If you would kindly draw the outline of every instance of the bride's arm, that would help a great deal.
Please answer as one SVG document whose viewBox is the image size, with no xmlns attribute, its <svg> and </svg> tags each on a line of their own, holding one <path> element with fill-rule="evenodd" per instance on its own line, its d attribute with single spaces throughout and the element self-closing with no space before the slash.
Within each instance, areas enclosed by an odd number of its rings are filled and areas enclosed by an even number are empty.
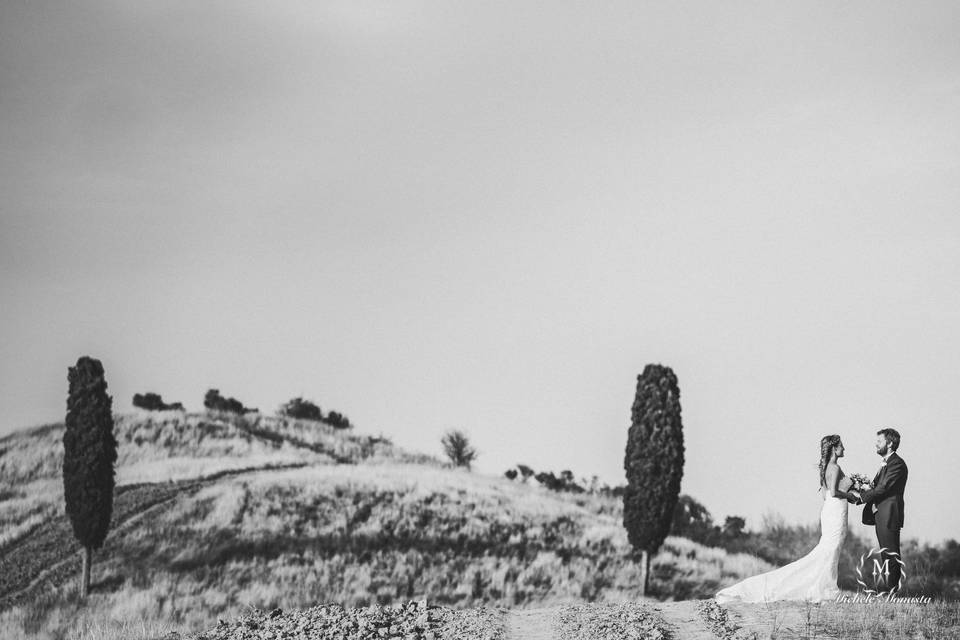
<svg viewBox="0 0 960 640">
<path fill-rule="evenodd" d="M 833 466 L 826 469 L 826 480 L 832 497 L 843 498 L 852 502 L 858 502 L 860 495 L 853 492 L 844 491 L 839 489 L 839 484 L 840 478 L 839 467 Z"/>
</svg>

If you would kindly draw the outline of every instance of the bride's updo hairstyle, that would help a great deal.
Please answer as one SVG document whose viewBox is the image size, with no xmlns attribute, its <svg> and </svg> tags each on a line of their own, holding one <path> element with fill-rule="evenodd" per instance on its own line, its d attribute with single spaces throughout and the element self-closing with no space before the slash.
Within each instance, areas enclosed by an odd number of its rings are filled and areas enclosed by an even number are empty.
<svg viewBox="0 0 960 640">
<path fill-rule="evenodd" d="M 820 446 L 821 448 L 821 456 L 819 465 L 820 485 L 821 487 L 825 485 L 825 469 L 835 446 L 840 443 L 841 439 L 838 434 L 824 436 L 821 440 Z"/>
</svg>

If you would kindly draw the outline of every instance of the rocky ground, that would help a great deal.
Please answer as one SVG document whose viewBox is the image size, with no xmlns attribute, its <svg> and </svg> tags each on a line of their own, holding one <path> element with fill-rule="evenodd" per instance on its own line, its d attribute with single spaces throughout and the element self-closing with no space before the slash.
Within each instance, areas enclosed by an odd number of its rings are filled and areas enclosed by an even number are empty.
<svg viewBox="0 0 960 640">
<path fill-rule="evenodd" d="M 425 640 L 468 639 L 487 640 L 668 640 L 672 639 L 709 640 L 738 640 L 754 637 L 741 631 L 726 610 L 710 600 L 663 603 L 586 604 L 527 609 L 483 608 L 460 610 L 428 605 L 424 599 L 391 606 L 346 609 L 338 605 L 323 605 L 304 610 L 255 611 L 232 622 L 221 620 L 217 626 L 191 636 L 168 635 L 162 640 L 251 640 L 255 639 L 290 640 L 352 639 Z"/>
<path fill-rule="evenodd" d="M 337 605 L 324 605 L 302 610 L 255 611 L 231 622 L 221 620 L 217 626 L 189 637 L 171 633 L 161 640 L 469 640 L 752 640 L 771 638 L 812 640 L 830 638 L 886 638 L 890 640 L 960 638 L 960 609 L 955 602 L 941 602 L 922 606 L 852 607 L 836 603 L 813 605 L 798 603 L 773 603 L 765 605 L 720 605 L 712 600 L 661 602 L 648 601 L 618 604 L 581 604 L 527 609 L 481 608 L 458 610 L 432 605 L 423 600 L 394 605 L 347 609 Z"/>
</svg>

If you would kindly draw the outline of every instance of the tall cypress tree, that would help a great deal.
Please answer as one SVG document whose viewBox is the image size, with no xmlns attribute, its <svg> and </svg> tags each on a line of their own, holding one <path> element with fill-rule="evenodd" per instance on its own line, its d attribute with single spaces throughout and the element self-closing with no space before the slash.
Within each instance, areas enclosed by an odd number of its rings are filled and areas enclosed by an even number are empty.
<svg viewBox="0 0 960 640">
<path fill-rule="evenodd" d="M 112 400 L 106 391 L 107 386 L 102 365 L 99 360 L 84 356 L 78 359 L 76 366 L 68 368 L 69 389 L 63 442 L 64 446 L 63 475 L 66 512 L 71 522 L 74 534 L 82 547 L 83 565 L 81 580 L 81 597 L 85 598 L 89 592 L 92 551 L 101 548 L 108 531 L 112 513 L 114 485 L 114 464 L 117 459 L 117 442 L 113 433 Z"/>
<path fill-rule="evenodd" d="M 642 590 L 647 593 L 650 557 L 658 550 L 668 533 L 679 494 L 684 462 L 684 451 L 679 392 L 676 376 L 670 368 L 660 365 L 648 364 L 638 378 L 635 398 L 632 408 L 632 424 L 629 430 L 624 461 L 627 483 L 624 493 L 624 524 L 632 547 L 639 552 L 642 565 Z"/>
</svg>

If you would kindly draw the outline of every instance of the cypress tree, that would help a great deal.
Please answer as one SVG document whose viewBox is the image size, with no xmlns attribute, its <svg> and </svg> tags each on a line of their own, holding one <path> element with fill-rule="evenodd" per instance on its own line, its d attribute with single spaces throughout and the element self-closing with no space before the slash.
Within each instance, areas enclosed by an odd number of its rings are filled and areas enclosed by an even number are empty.
<svg viewBox="0 0 960 640">
<path fill-rule="evenodd" d="M 112 514 L 114 484 L 114 464 L 117 459 L 117 442 L 113 433 L 112 400 L 106 391 L 107 386 L 102 365 L 99 360 L 84 356 L 78 359 L 76 366 L 68 368 L 69 389 L 63 442 L 64 446 L 63 473 L 65 505 L 75 536 L 82 547 L 83 567 L 81 578 L 81 597 L 85 598 L 89 592 L 92 551 L 101 548 L 107 534 Z"/>
<path fill-rule="evenodd" d="M 648 364 L 638 378 L 635 398 L 632 408 L 632 424 L 629 430 L 624 461 L 627 483 L 624 492 L 624 525 L 634 551 L 640 553 L 643 593 L 647 592 L 650 558 L 660 547 L 669 531 L 679 494 L 684 462 L 684 451 L 679 392 L 676 376 L 670 368 L 660 365 Z"/>
</svg>

